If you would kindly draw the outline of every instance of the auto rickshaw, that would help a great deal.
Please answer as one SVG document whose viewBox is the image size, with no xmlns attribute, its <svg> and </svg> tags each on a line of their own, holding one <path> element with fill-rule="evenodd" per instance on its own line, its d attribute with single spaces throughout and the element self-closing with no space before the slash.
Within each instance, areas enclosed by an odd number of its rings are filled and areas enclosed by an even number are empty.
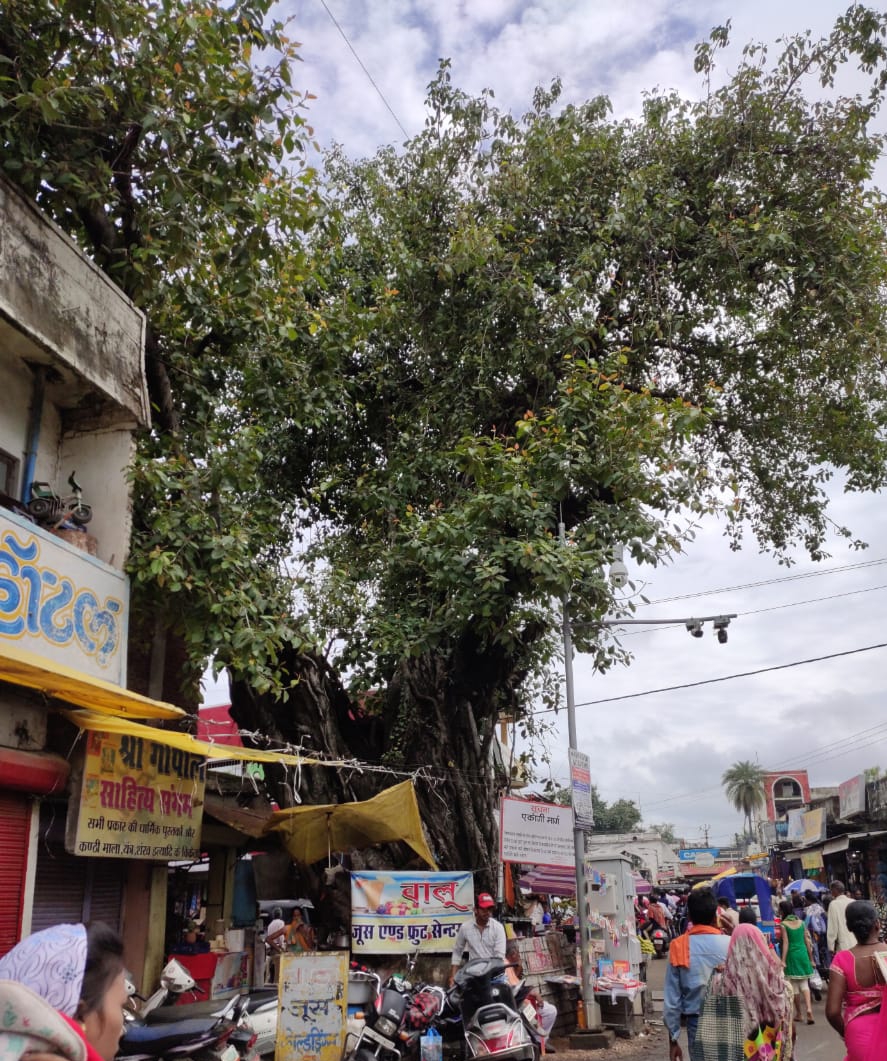
<svg viewBox="0 0 887 1061">
<path fill-rule="evenodd" d="M 713 882 L 713 890 L 716 898 L 727 897 L 732 908 L 739 910 L 746 906 L 752 906 L 755 910 L 760 928 L 778 951 L 781 937 L 779 920 L 774 913 L 769 882 L 763 877 L 751 872 L 739 872 Z"/>
</svg>

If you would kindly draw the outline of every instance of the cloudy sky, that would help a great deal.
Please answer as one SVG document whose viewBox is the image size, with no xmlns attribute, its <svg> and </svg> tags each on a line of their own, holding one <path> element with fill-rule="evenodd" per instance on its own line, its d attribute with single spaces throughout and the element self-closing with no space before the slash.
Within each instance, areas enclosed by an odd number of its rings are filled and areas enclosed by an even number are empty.
<svg viewBox="0 0 887 1061">
<path fill-rule="evenodd" d="M 721 772 L 737 759 L 752 758 L 768 768 L 807 765 L 813 785 L 834 785 L 867 767 L 887 763 L 887 741 L 882 672 L 887 661 L 882 625 L 887 588 L 887 541 L 880 497 L 846 498 L 836 491 L 835 516 L 871 545 L 858 553 L 836 539 L 829 561 L 781 567 L 749 546 L 740 554 L 731 553 L 718 525 L 704 526 L 692 548 L 667 569 L 632 571 L 638 589 L 654 602 L 638 615 L 673 618 L 736 612 L 726 645 L 719 645 L 709 627 L 702 639 L 691 638 L 684 628 L 634 630 L 625 640 L 635 657 L 631 668 L 596 676 L 581 656 L 575 663 L 579 744 L 591 757 L 593 776 L 605 799 L 632 798 L 640 802 L 646 822 L 672 822 L 689 841 L 700 841 L 706 826 L 711 844 L 729 843 L 741 820 L 724 799 L 719 783 Z M 341 143 L 349 154 L 363 157 L 383 144 L 400 143 L 422 127 L 424 94 L 441 56 L 451 58 L 453 82 L 470 92 L 492 87 L 498 104 L 519 114 L 528 109 L 534 87 L 561 77 L 567 102 L 608 94 L 617 116 L 637 114 L 644 89 L 673 87 L 692 97 L 702 90 L 693 68 L 693 47 L 714 26 L 732 20 L 731 62 L 749 39 L 773 42 L 782 34 L 807 29 L 823 35 L 848 4 L 815 0 L 706 2 L 675 0 L 283 0 L 277 14 L 293 18 L 293 34 L 303 43 L 299 86 L 318 97 L 311 105 L 311 121 L 320 144 Z M 565 776 L 566 720 L 561 721 L 550 741 L 553 776 Z M 652 690 L 798 663 L 785 669 L 665 693 Z M 801 661 L 848 652 L 856 654 L 810 663 Z"/>
</svg>

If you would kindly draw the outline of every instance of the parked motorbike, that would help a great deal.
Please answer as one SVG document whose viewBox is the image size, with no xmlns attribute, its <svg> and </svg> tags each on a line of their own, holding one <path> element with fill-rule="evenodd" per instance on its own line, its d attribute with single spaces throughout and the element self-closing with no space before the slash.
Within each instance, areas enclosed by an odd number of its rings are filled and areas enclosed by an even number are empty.
<svg viewBox="0 0 887 1061">
<path fill-rule="evenodd" d="M 537 1026 L 535 1008 L 529 999 L 525 999 L 521 1008 L 517 1003 L 511 988 L 502 978 L 508 965 L 499 957 L 471 959 L 456 973 L 455 985 L 449 996 L 451 1002 L 456 1000 L 462 1018 L 463 1032 L 469 1058 L 490 1057 L 500 1061 L 540 1061 L 541 1042 L 534 1030 Z"/>
<path fill-rule="evenodd" d="M 235 999 L 231 1001 L 231 1011 L 224 1016 L 189 1018 L 158 1024 L 149 1024 L 137 1018 L 131 1018 L 126 1022 L 116 1057 L 118 1061 L 159 1061 L 163 1059 L 193 1057 L 197 1061 L 239 1061 L 240 1056 L 236 1045 L 229 1042 L 237 1027 L 231 1016 Z"/>
<path fill-rule="evenodd" d="M 276 1045 L 277 1028 L 278 994 L 276 986 L 239 994 L 225 1000 L 211 999 L 181 1003 L 179 999 L 189 994 L 195 997 L 202 992 L 187 969 L 174 958 L 162 970 L 159 988 L 147 1000 L 138 995 L 131 981 L 127 982 L 132 1018 L 150 1025 L 176 1024 L 185 1019 L 214 1018 L 223 1017 L 236 1023 L 237 1027 L 231 1038 L 242 1059 L 273 1053 Z"/>
<path fill-rule="evenodd" d="M 446 995 L 443 989 L 428 985 L 414 985 L 401 974 L 392 975 L 383 984 L 375 974 L 363 973 L 376 982 L 375 1003 L 365 1009 L 363 1026 L 356 1035 L 351 1034 L 346 1044 L 345 1061 L 402 1061 L 418 1057 L 420 1037 L 434 1024 L 443 1007 Z"/>
</svg>

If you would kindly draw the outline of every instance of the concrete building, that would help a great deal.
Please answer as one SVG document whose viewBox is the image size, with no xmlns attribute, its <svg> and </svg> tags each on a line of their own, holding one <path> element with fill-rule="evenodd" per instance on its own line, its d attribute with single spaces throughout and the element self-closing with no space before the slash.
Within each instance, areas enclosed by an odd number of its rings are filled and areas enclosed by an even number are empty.
<svg viewBox="0 0 887 1061">
<path fill-rule="evenodd" d="M 0 891 L 0 954 L 29 932 L 59 921 L 103 920 L 125 932 L 126 960 L 137 975 L 162 958 L 166 863 L 106 855 L 84 858 L 73 849 L 71 806 L 76 812 L 86 736 L 63 713 L 75 709 L 104 712 L 109 719 L 175 717 L 182 712 L 126 691 L 129 585 L 123 570 L 130 546 L 131 504 L 127 470 L 134 452 L 134 432 L 150 423 L 143 361 L 145 321 L 142 313 L 38 208 L 15 188 L 0 179 L 0 638 Z M 94 515 L 85 527 L 71 521 L 75 503 L 61 501 L 39 520 L 28 507 L 34 483 L 45 483 L 59 497 L 72 493 L 66 482 L 73 472 Z M 123 836 L 106 848 L 124 850 Z"/>
</svg>

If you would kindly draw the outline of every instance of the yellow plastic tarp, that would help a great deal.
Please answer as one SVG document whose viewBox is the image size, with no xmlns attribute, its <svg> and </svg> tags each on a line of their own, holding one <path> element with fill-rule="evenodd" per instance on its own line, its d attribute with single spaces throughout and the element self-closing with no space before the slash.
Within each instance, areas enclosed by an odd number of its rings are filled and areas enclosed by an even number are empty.
<svg viewBox="0 0 887 1061">
<path fill-rule="evenodd" d="M 233 760 L 266 763 L 279 763 L 290 766 L 343 766 L 343 762 L 320 760 L 279 752 L 241 747 L 199 740 L 191 735 L 139 724 L 128 720 L 82 711 L 62 711 L 61 713 L 81 729 L 135 736 L 173 747 L 215 760 Z"/>
<path fill-rule="evenodd" d="M 110 682 L 83 673 L 74 668 L 9 644 L 1 644 L 0 649 L 0 680 L 39 691 L 48 697 L 104 714 L 121 718 L 168 719 L 184 718 L 187 713 L 174 705 L 148 698 Z"/>
<path fill-rule="evenodd" d="M 266 832 L 279 832 L 286 848 L 294 859 L 306 865 L 327 858 L 329 852 L 369 847 L 374 844 L 398 841 L 406 842 L 433 870 L 438 868 L 425 840 L 417 801 L 412 781 L 407 780 L 382 792 L 369 800 L 351 803 L 294 807 L 274 813 L 266 826 Z"/>
</svg>

